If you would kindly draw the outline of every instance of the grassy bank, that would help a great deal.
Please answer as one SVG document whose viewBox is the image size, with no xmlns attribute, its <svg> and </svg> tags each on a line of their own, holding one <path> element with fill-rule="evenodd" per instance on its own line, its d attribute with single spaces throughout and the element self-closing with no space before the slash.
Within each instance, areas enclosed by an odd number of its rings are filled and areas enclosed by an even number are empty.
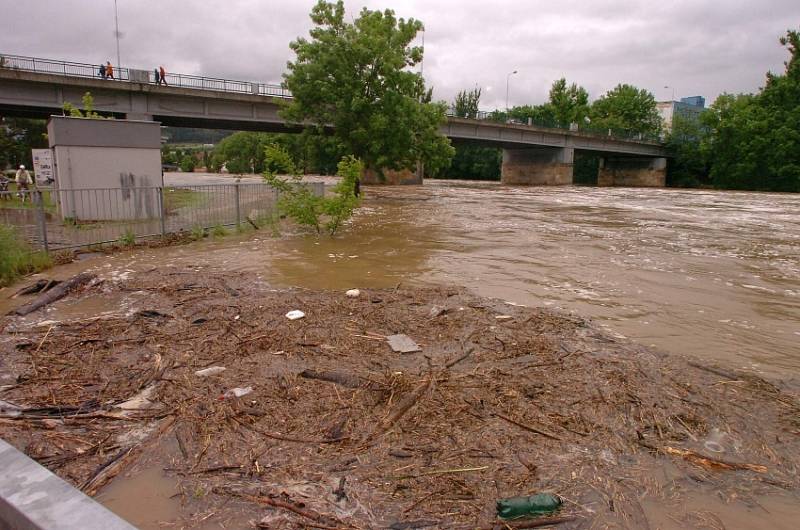
<svg viewBox="0 0 800 530">
<path fill-rule="evenodd" d="M 4 224 L 0 224 L 0 287 L 10 284 L 21 276 L 48 268 L 52 265 L 51 259 L 45 253 L 33 250 L 26 242 L 22 240 L 13 228 Z"/>
</svg>

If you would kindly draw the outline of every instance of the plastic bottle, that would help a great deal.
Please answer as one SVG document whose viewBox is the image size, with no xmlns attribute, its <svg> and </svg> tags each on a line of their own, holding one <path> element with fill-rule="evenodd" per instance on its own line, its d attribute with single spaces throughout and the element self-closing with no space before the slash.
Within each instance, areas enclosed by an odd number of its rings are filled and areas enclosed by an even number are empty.
<svg viewBox="0 0 800 530">
<path fill-rule="evenodd" d="M 531 496 L 524 496 L 507 498 L 498 500 L 496 505 L 498 516 L 503 519 L 514 519 L 531 515 L 542 515 L 551 513 L 560 508 L 562 501 L 558 496 L 547 493 L 541 493 Z"/>
</svg>

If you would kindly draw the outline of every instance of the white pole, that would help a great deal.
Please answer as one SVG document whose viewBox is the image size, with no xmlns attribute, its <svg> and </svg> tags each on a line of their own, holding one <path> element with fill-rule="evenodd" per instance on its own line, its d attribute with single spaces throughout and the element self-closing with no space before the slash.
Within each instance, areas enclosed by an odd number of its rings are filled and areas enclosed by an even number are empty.
<svg viewBox="0 0 800 530">
<path fill-rule="evenodd" d="M 514 72 L 510 72 L 507 76 L 507 80 L 506 101 L 506 113 L 508 112 L 509 108 L 509 90 L 510 76 L 516 74 L 517 70 L 512 71 Z"/>
<path fill-rule="evenodd" d="M 121 68 L 120 51 L 119 37 L 120 35 L 119 30 L 118 19 L 117 0 L 114 0 L 115 22 L 116 52 L 117 50 L 117 69 Z"/>
</svg>

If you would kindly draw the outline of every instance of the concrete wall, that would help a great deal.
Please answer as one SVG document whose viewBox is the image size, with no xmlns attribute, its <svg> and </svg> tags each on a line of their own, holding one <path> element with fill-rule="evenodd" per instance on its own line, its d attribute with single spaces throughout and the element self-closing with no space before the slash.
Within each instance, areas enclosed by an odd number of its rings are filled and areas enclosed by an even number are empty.
<svg viewBox="0 0 800 530">
<path fill-rule="evenodd" d="M 511 185 L 568 185 L 573 183 L 573 176 L 574 148 L 525 148 L 523 149 L 504 149 L 501 171 L 501 183 Z"/>
<path fill-rule="evenodd" d="M 58 117 L 52 117 L 48 123 L 48 134 L 51 147 L 54 151 L 57 196 L 62 217 L 80 220 L 123 220 L 156 218 L 160 216 L 160 194 L 154 187 L 162 186 L 160 142 L 160 127 L 159 123 L 122 120 L 100 120 Z"/>
<path fill-rule="evenodd" d="M 598 186 L 645 187 L 664 187 L 666 183 L 666 171 L 667 163 L 666 158 L 625 158 L 607 157 L 601 159 L 598 174 Z"/>
<path fill-rule="evenodd" d="M 19 530 L 66 530 L 71 529 L 94 530 L 135 530 L 135 528 L 40 465 L 4 441 L 0 439 L 0 528 Z"/>
</svg>

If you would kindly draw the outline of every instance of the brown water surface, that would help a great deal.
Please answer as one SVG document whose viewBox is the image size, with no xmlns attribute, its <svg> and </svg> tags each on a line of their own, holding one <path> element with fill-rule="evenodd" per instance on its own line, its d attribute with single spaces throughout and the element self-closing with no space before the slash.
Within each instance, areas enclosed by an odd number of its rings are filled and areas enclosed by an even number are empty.
<svg viewBox="0 0 800 530">
<path fill-rule="evenodd" d="M 404 281 L 460 284 L 484 295 L 528 305 L 545 305 L 589 317 L 611 332 L 672 352 L 687 354 L 780 377 L 798 377 L 800 367 L 800 196 L 776 194 L 654 189 L 554 187 L 519 188 L 480 183 L 427 181 L 424 187 L 367 188 L 363 206 L 338 237 L 271 237 L 267 231 L 176 247 L 101 256 L 55 270 L 63 278 L 90 267 L 110 282 L 134 271 L 163 267 L 203 270 L 232 269 L 255 271 L 268 283 L 330 289 L 392 286 Z M 716 512 L 727 529 L 754 528 L 766 522 L 774 528 L 790 528 L 798 513 L 795 499 L 771 498 L 754 508 L 725 504 L 710 493 L 697 496 L 697 506 L 683 506 L 682 511 Z M 140 492 L 135 480 L 113 484 L 100 499 L 145 529 L 170 518 L 174 485 L 155 470 L 146 470 L 140 479 L 166 489 L 155 493 L 157 500 L 131 503 L 127 487 Z M 82 303 L 59 301 L 41 319 L 70 319 L 94 316 L 99 311 L 130 311 L 135 302 L 108 299 Z M 644 500 L 643 508 L 655 528 L 677 528 L 666 506 Z M 10 289 L 0 291 L 0 311 L 21 302 L 7 300 Z M 150 518 L 135 515 L 146 503 L 156 514 Z"/>
<path fill-rule="evenodd" d="M 312 237 L 274 238 L 264 230 L 251 237 L 232 237 L 186 246 L 137 252 L 75 263 L 59 274 L 90 267 L 116 274 L 151 266 L 202 267 L 256 271 L 271 283 L 319 288 L 380 287 L 419 281 L 464 285 L 482 294 L 528 305 L 544 305 L 588 316 L 610 331 L 671 352 L 684 353 L 774 375 L 800 375 L 800 198 L 787 194 L 654 189 L 562 187 L 502 187 L 498 184 L 426 181 L 426 186 L 369 188 L 354 221 L 334 239 Z"/>
</svg>

